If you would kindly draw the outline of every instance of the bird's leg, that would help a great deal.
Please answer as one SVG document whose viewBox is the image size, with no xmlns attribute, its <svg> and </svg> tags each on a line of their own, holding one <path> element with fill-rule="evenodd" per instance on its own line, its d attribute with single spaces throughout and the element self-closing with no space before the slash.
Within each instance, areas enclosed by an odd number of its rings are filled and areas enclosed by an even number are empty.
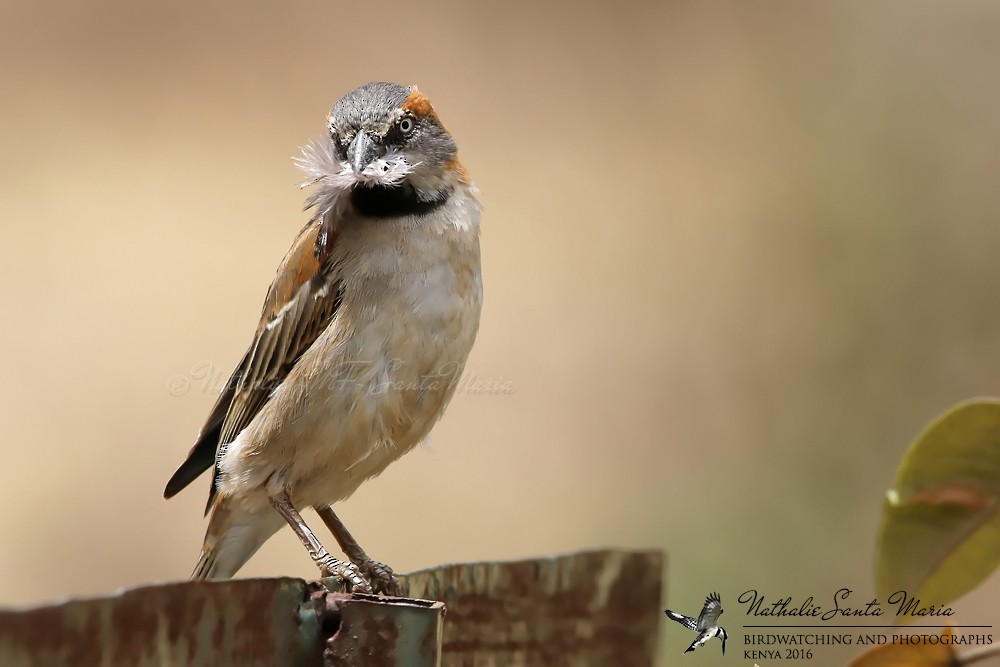
<svg viewBox="0 0 1000 667">
<path fill-rule="evenodd" d="M 368 578 L 376 592 L 398 596 L 402 594 L 399 583 L 390 567 L 370 558 L 360 546 L 330 506 L 315 508 L 318 514 L 334 536 L 343 552 L 356 567 Z"/>
<path fill-rule="evenodd" d="M 364 579 L 358 566 L 351 563 L 347 563 L 331 556 L 319 541 L 292 504 L 287 493 L 283 489 L 275 490 L 269 486 L 268 491 L 269 499 L 273 507 L 285 520 L 299 538 L 320 570 L 322 575 L 335 577 L 345 584 L 350 592 L 365 593 L 371 593 L 372 589 L 369 583 Z"/>
</svg>

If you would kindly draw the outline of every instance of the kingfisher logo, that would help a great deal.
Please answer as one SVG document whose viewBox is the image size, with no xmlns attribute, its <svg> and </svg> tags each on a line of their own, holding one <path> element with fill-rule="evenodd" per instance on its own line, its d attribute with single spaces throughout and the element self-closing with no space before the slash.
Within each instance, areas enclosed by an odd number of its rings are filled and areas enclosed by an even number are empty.
<svg viewBox="0 0 1000 667">
<path fill-rule="evenodd" d="M 725 629 L 718 625 L 718 620 L 724 611 L 721 604 L 721 599 L 718 593 L 712 593 L 706 599 L 703 607 L 698 617 L 687 616 L 668 609 L 664 612 L 668 618 L 677 622 L 689 630 L 697 632 L 697 636 L 683 653 L 689 653 L 709 642 L 714 637 L 719 637 L 722 643 L 722 654 L 725 655 L 725 648 L 728 635 Z"/>
</svg>

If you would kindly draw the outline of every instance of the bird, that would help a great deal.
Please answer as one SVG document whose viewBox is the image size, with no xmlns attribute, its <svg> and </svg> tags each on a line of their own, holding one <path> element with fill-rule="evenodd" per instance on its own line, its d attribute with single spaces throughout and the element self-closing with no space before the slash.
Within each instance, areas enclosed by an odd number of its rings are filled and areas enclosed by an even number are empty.
<svg viewBox="0 0 1000 667">
<path fill-rule="evenodd" d="M 712 593 L 707 597 L 701 612 L 697 618 L 686 616 L 668 609 L 664 610 L 667 617 L 679 623 L 690 630 L 698 632 L 697 636 L 683 653 L 691 652 L 704 645 L 713 637 L 720 637 L 722 644 L 722 654 L 725 655 L 725 645 L 728 635 L 725 629 L 718 625 L 718 620 L 724 611 L 721 605 L 721 600 L 718 593 Z"/>
<path fill-rule="evenodd" d="M 307 175 L 301 186 L 312 189 L 303 209 L 311 214 L 278 267 L 249 347 L 224 387 L 188 455 L 165 486 L 164 497 L 171 498 L 209 468 L 213 471 L 206 513 L 210 519 L 192 580 L 232 578 L 266 540 L 288 523 L 325 577 L 333 577 L 349 592 L 399 594 L 399 584 L 391 568 L 369 557 L 331 508 L 426 438 L 453 396 L 478 332 L 483 295 L 479 237 L 481 207 L 473 180 L 457 157 L 457 146 L 427 96 L 415 86 L 373 81 L 343 95 L 328 114 L 325 136 L 304 146 L 295 162 Z M 349 560 L 334 558 L 302 518 L 301 511 L 313 507 Z"/>
</svg>

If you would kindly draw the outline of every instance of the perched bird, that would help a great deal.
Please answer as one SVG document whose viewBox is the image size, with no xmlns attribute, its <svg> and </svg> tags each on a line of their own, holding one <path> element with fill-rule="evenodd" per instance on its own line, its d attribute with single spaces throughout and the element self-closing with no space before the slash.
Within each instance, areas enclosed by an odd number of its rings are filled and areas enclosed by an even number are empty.
<svg viewBox="0 0 1000 667">
<path fill-rule="evenodd" d="M 664 612 L 669 618 L 679 623 L 688 629 L 700 633 L 685 651 L 685 653 L 693 651 L 707 643 L 712 637 L 720 637 L 722 644 L 722 654 L 725 655 L 725 645 L 728 635 L 725 629 L 718 625 L 718 618 L 724 613 L 718 593 L 713 593 L 707 597 L 700 614 L 697 618 L 686 616 L 668 609 Z"/>
<path fill-rule="evenodd" d="M 327 137 L 306 146 L 297 162 L 309 177 L 302 185 L 315 188 L 305 205 L 313 214 L 288 251 L 267 294 L 253 341 L 218 399 L 187 458 L 167 483 L 163 496 L 172 497 L 206 470 L 214 468 L 208 503 L 209 524 L 193 579 L 230 578 L 284 522 L 291 526 L 325 576 L 337 576 L 350 590 L 395 592 L 397 584 L 390 568 L 369 558 L 330 508 L 424 439 L 451 399 L 478 331 L 482 298 L 479 239 L 480 205 L 468 173 L 458 160 L 456 146 L 427 97 L 416 88 L 389 83 L 368 83 L 344 95 L 329 113 Z M 332 532 L 351 563 L 332 558 L 298 512 L 312 506 Z"/>
</svg>

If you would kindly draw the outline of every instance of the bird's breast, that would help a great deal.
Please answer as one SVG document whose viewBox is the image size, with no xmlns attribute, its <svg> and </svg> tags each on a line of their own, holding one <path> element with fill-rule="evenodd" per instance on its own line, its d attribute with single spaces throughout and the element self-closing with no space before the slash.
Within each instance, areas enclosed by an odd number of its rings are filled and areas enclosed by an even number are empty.
<svg viewBox="0 0 1000 667">
<path fill-rule="evenodd" d="M 238 495 L 251 488 L 261 489 L 272 475 L 280 472 L 297 506 L 330 504 L 349 496 L 363 480 L 375 475 L 423 439 L 442 413 L 456 389 L 478 330 L 482 298 L 478 233 L 478 206 L 471 197 L 442 207 L 427 218 L 405 218 L 344 226 L 338 231 L 331 278 L 339 283 L 340 304 L 330 324 L 297 362 L 254 419 L 229 447 L 221 466 L 220 493 Z M 246 497 L 246 504 L 265 504 L 267 499 Z"/>
<path fill-rule="evenodd" d="M 290 476 L 299 490 L 292 497 L 302 504 L 330 503 L 350 495 L 360 482 L 381 472 L 387 465 L 420 442 L 439 418 L 456 390 L 478 330 L 482 298 L 477 218 L 461 217 L 461 210 L 448 216 L 446 207 L 430 224 L 385 221 L 344 230 L 338 237 L 341 304 L 330 326 L 299 362 L 287 389 L 276 392 L 275 401 L 290 406 L 280 412 L 297 415 L 276 438 L 297 450 Z"/>
</svg>

